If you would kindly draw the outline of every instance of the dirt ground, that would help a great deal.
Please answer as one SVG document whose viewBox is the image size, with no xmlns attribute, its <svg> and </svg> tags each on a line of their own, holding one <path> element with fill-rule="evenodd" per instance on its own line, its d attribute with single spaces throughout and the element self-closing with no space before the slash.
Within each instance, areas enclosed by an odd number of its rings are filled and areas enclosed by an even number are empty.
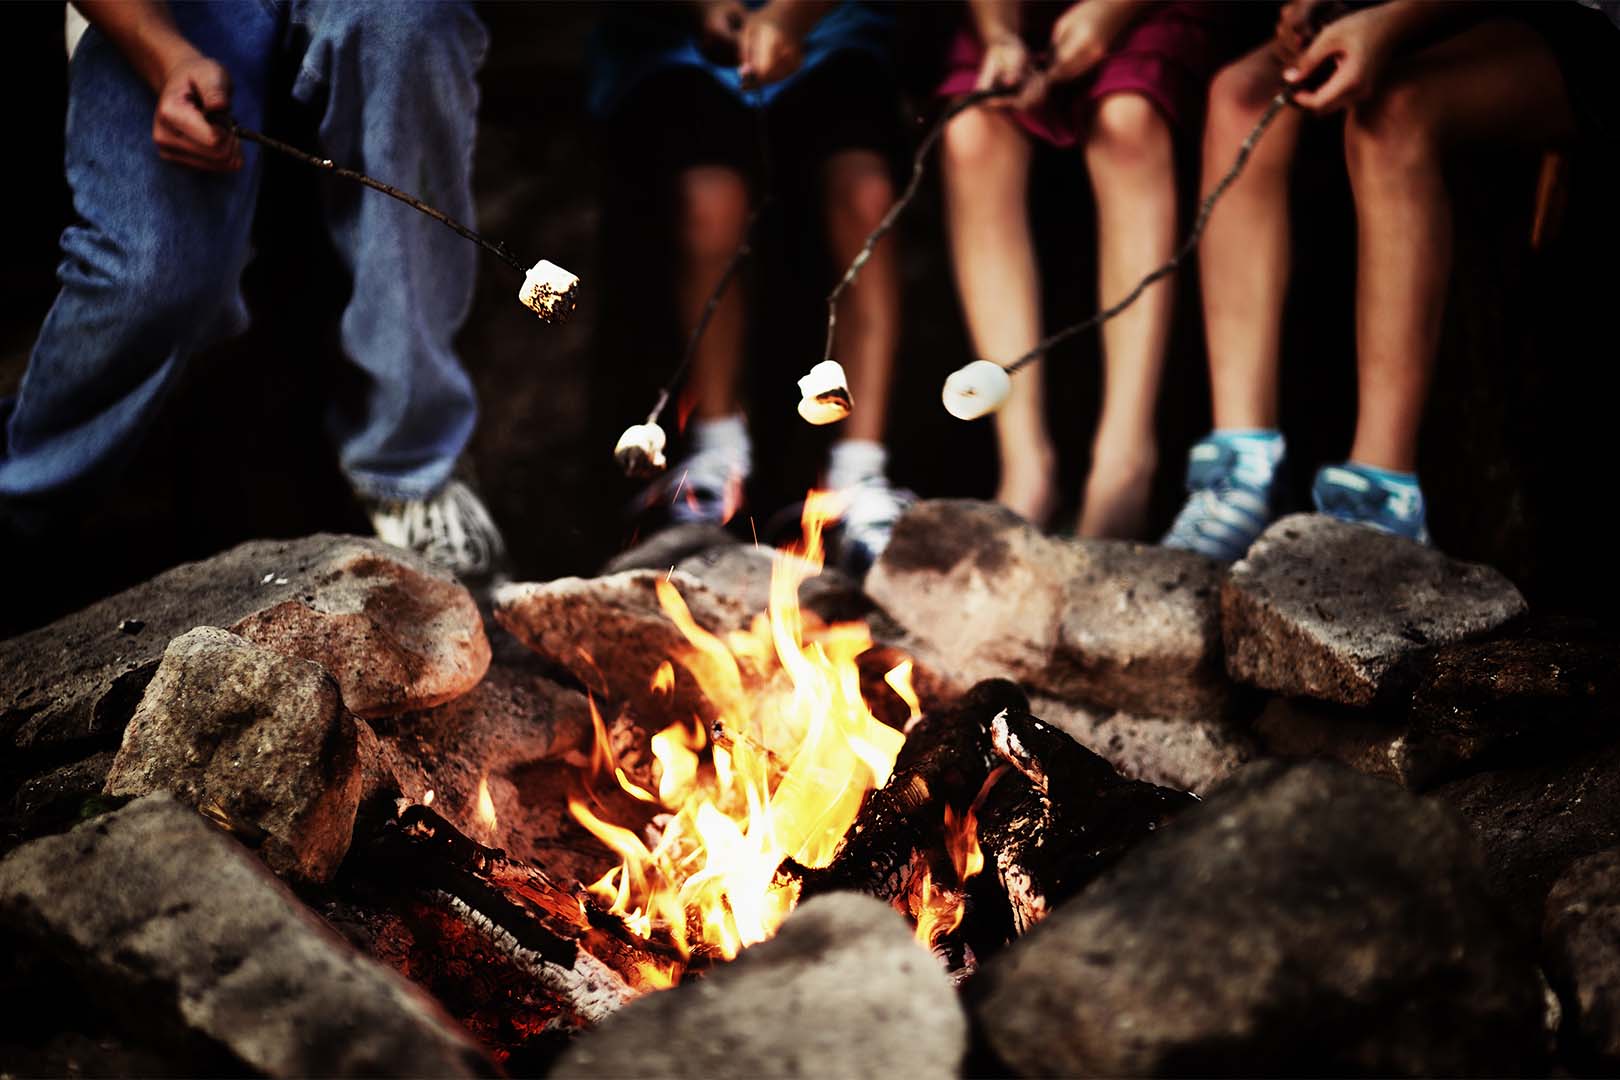
<svg viewBox="0 0 1620 1080">
<path fill-rule="evenodd" d="M 481 263 L 477 302 L 459 343 L 480 390 L 483 414 L 470 457 L 523 577 L 593 572 L 641 527 L 624 512 L 638 489 L 613 471 L 609 452 L 620 429 L 646 411 L 653 389 L 678 355 L 657 193 L 604 167 L 584 98 L 584 46 L 598 8 L 584 3 L 482 5 L 495 39 L 484 73 L 476 176 L 479 228 L 522 252 L 538 252 L 582 275 L 582 307 L 567 327 L 545 329 L 514 302 L 511 270 L 488 258 Z M 1606 540 L 1609 412 L 1619 386 L 1609 314 L 1617 220 L 1608 164 L 1577 157 L 1563 226 L 1539 253 L 1527 245 L 1536 161 L 1492 158 L 1459 169 L 1459 268 L 1426 435 L 1423 472 L 1436 542 L 1450 553 L 1499 565 L 1544 609 L 1611 618 L 1619 594 Z M 90 500 L 71 535 L 7 555 L 0 567 L 0 634 L 37 624 L 186 559 L 202 557 L 250 537 L 365 529 L 321 429 L 325 402 L 346 388 L 335 323 L 348 287 L 317 225 L 318 176 L 273 162 L 258 226 L 260 254 L 245 283 L 257 321 L 250 333 L 199 354 L 160 424 L 114 487 Z M 1315 463 L 1343 456 L 1353 418 L 1351 297 L 1353 230 L 1334 126 L 1323 123 L 1308 142 L 1295 209 L 1299 255 L 1286 334 L 1285 418 L 1301 498 Z M 819 356 L 823 296 L 834 272 L 818 249 L 803 191 L 785 189 L 748 282 L 757 317 L 749 364 L 760 464 L 740 531 L 761 528 L 813 483 L 825 436 L 792 418 L 795 379 Z M 13 389 L 54 288 L 55 239 L 69 212 L 60 168 L 65 66 L 60 53 L 61 4 L 39 3 L 12 9 L 17 61 L 3 75 L 8 99 L 30 102 L 17 116 L 7 176 L 12 238 L 0 250 L 0 395 Z M 902 226 L 905 324 L 891 437 L 896 477 L 925 496 L 988 495 L 995 479 L 989 425 L 954 422 L 937 405 L 942 377 L 970 357 L 948 269 L 935 177 Z M 1032 198 L 1046 280 L 1048 322 L 1070 322 L 1093 309 L 1089 195 L 1075 158 L 1044 154 Z M 1209 421 L 1194 280 L 1178 283 L 1178 316 L 1161 416 L 1161 472 L 1153 494 L 1157 526 L 1166 525 L 1178 502 L 1182 459 Z M 1072 516 L 1098 399 L 1095 339 L 1070 346 L 1051 357 L 1051 406 Z M 952 4 L 902 4 L 914 57 L 959 15 Z M 920 94 L 905 114 L 915 129 L 933 104 Z M 292 114 L 272 121 L 294 136 L 302 120 Z M 927 86 L 927 65 L 916 64 L 909 81 Z"/>
</svg>

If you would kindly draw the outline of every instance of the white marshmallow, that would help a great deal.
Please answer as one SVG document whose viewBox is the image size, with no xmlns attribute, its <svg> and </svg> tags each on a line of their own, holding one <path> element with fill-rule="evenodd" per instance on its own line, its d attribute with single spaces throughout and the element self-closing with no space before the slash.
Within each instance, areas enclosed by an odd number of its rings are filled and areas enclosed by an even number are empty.
<svg viewBox="0 0 1620 1080">
<path fill-rule="evenodd" d="M 565 320 L 572 312 L 577 302 L 578 277 L 548 260 L 541 260 L 528 270 L 519 292 L 519 300 L 546 322 Z"/>
<path fill-rule="evenodd" d="M 652 476 L 662 471 L 667 466 L 663 451 L 666 444 L 665 431 L 657 423 L 634 424 L 625 430 L 615 447 L 614 456 L 616 462 L 627 476 L 636 477 Z"/>
<path fill-rule="evenodd" d="M 826 425 L 845 419 L 852 410 L 852 400 L 843 368 L 837 361 L 827 360 L 815 365 L 798 383 L 802 396 L 798 406 L 799 415 L 813 425 Z"/>
<path fill-rule="evenodd" d="M 976 419 L 996 410 L 1004 403 L 1011 390 L 1011 378 L 1006 369 L 992 361 L 978 360 L 957 370 L 948 377 L 943 388 L 942 398 L 945 409 L 953 416 L 962 420 Z"/>
</svg>

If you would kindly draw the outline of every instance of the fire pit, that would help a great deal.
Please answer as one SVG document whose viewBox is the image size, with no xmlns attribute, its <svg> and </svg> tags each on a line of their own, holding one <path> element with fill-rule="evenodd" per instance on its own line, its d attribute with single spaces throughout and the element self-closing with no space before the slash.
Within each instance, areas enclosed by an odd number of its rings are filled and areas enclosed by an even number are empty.
<svg viewBox="0 0 1620 1080">
<path fill-rule="evenodd" d="M 910 513 L 864 587 L 820 567 L 831 505 L 812 493 L 797 544 L 776 553 L 693 529 L 657 536 L 601 577 L 504 586 L 484 611 L 455 583 L 373 542 L 334 537 L 244 545 L 0 646 L 9 680 L 0 727 L 12 748 L 0 904 L 30 1004 L 0 1035 L 20 1071 L 246 1071 L 264 1074 L 846 1075 L 893 1071 L 1118 1074 L 1246 1069 L 1423 1072 L 1540 1067 L 1551 1045 L 1525 919 L 1570 860 L 1620 843 L 1606 728 L 1572 706 L 1554 760 L 1582 788 L 1580 841 L 1539 857 L 1540 886 L 1503 874 L 1527 839 L 1490 831 L 1487 788 L 1535 821 L 1545 780 L 1515 780 L 1525 738 L 1501 671 L 1535 701 L 1589 701 L 1540 678 L 1551 660 L 1606 671 L 1607 645 L 1486 634 L 1523 608 L 1504 581 L 1414 549 L 1382 553 L 1385 596 L 1413 596 L 1393 630 L 1320 621 L 1290 593 L 1350 574 L 1335 544 L 1368 545 L 1314 519 L 1287 519 L 1232 572 L 1180 552 L 1049 540 L 987 505 L 925 502 Z M 1310 752 L 1369 770 L 1280 761 L 1326 725 Z M 1560 964 L 1563 1002 L 1592 965 Z M 1486 696 L 1467 665 L 1495 665 Z M 1590 934 L 1566 912 L 1558 933 Z"/>
</svg>

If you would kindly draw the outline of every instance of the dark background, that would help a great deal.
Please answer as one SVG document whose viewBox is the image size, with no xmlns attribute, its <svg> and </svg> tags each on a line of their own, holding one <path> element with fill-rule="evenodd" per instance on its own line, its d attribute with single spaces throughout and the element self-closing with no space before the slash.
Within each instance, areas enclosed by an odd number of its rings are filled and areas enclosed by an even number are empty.
<svg viewBox="0 0 1620 1080">
<path fill-rule="evenodd" d="M 584 101 L 584 56 L 595 5 L 500 3 L 480 7 L 494 38 L 483 81 L 476 177 L 479 228 L 522 252 L 558 261 L 584 278 L 580 311 L 566 327 L 545 328 L 515 302 L 516 276 L 493 259 L 481 261 L 477 300 L 460 342 L 484 411 L 471 454 L 484 494 L 506 533 L 521 577 L 591 573 L 644 527 L 625 513 L 638 488 L 615 473 L 609 454 L 620 429 L 642 415 L 678 352 L 658 191 L 604 167 Z M 1537 159 L 1496 156 L 1458 163 L 1458 264 L 1425 440 L 1422 472 L 1436 544 L 1452 554 L 1498 565 L 1541 610 L 1612 618 L 1613 415 L 1619 381 L 1612 338 L 1616 223 L 1612 166 L 1589 153 L 1575 155 L 1562 221 L 1537 252 L 1529 244 Z M 48 545 L 10 546 L 0 567 L 0 635 L 31 627 L 162 570 L 254 537 L 366 529 L 321 430 L 324 402 L 345 389 L 335 324 L 348 286 L 319 228 L 319 175 L 272 160 L 246 289 L 257 320 L 249 334 L 204 352 L 118 484 L 86 503 L 82 520 Z M 1354 234 L 1336 124 L 1320 123 L 1306 141 L 1295 198 L 1297 263 L 1285 339 L 1285 418 L 1301 505 L 1312 468 L 1346 452 L 1353 420 L 1352 290 Z M 6 170 L 6 242 L 0 246 L 0 394 L 12 391 L 53 291 L 57 235 L 70 213 L 60 167 L 65 86 L 61 3 L 9 7 L 10 60 L 1 75 L 11 118 Z M 814 482 L 826 436 L 794 417 L 795 379 L 820 356 L 824 294 L 834 272 L 818 248 L 813 212 L 790 184 L 767 222 L 749 282 L 756 313 L 750 363 L 757 473 L 739 531 L 761 528 Z M 926 496 L 990 494 L 995 478 L 989 420 L 963 426 L 937 404 L 943 376 L 971 358 L 949 274 L 934 170 L 902 227 L 905 325 L 891 439 L 896 479 Z M 1077 155 L 1043 155 L 1032 194 L 1051 327 L 1092 311 L 1091 204 Z M 1179 502 L 1183 454 L 1209 423 L 1194 277 L 1184 275 L 1161 413 L 1161 473 L 1154 492 L 1158 526 L 1167 525 Z M 1071 521 L 1097 405 L 1096 338 L 1069 345 L 1050 358 L 1051 407 Z M 936 42 L 959 15 L 954 4 L 901 5 L 908 84 L 925 89 Z M 918 92 L 905 110 L 908 129 L 920 131 L 933 102 Z M 269 121 L 281 133 L 299 137 L 304 119 L 288 112 Z"/>
</svg>

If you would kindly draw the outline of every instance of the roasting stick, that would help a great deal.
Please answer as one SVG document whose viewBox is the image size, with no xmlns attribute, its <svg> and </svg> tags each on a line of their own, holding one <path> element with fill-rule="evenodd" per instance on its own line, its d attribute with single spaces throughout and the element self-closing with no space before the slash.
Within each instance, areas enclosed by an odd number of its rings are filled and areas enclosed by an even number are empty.
<svg viewBox="0 0 1620 1080">
<path fill-rule="evenodd" d="M 338 165 L 329 158 L 317 157 L 281 140 L 244 126 L 226 110 L 202 110 L 210 123 L 242 139 L 253 142 L 303 163 L 386 194 L 438 221 L 458 234 L 483 248 L 525 277 L 518 299 L 547 323 L 564 321 L 576 306 L 579 278 L 548 260 L 541 260 L 529 268 L 502 242 L 492 241 L 422 200 L 400 189 L 361 172 Z"/>
<path fill-rule="evenodd" d="M 643 422 L 627 428 L 615 447 L 614 458 L 627 476 L 643 478 L 655 476 L 668 465 L 663 453 L 667 438 L 658 421 L 690 367 L 702 338 L 727 291 L 745 263 L 752 254 L 755 226 L 765 211 L 774 201 L 774 186 L 763 92 L 756 88 L 751 106 L 755 120 L 756 150 L 760 175 L 760 194 L 745 223 L 742 238 L 706 301 L 684 347 L 681 359 L 658 393 L 652 408 Z"/>
<path fill-rule="evenodd" d="M 1027 367 L 1053 348 L 1114 318 L 1132 305 L 1149 286 L 1175 272 L 1198 245 L 1214 206 L 1241 174 L 1261 137 L 1294 96 L 1294 86 L 1284 86 L 1272 99 L 1240 147 L 1231 166 L 1201 202 L 1193 224 L 1180 247 L 1166 261 L 1143 277 L 1120 301 L 1079 322 L 1059 330 L 1038 342 L 1032 349 L 1005 366 L 989 360 L 976 360 L 952 373 L 945 382 L 942 395 L 945 409 L 960 420 L 977 419 L 997 409 L 1009 395 L 1011 375 Z"/>
</svg>

